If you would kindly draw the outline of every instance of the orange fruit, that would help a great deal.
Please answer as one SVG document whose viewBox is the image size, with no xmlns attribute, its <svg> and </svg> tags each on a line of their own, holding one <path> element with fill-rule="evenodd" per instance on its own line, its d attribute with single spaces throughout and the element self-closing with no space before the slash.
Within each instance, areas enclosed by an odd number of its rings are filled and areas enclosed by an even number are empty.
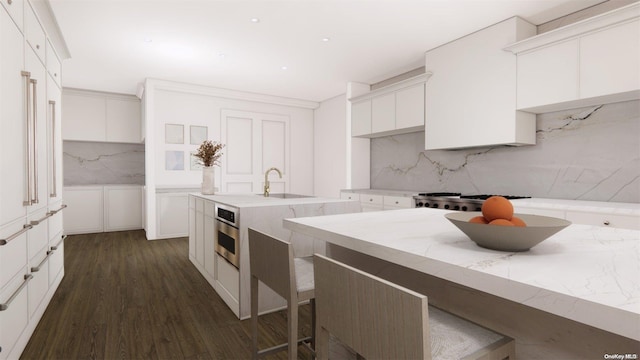
<svg viewBox="0 0 640 360">
<path fill-rule="evenodd" d="M 490 225 L 509 226 L 516 226 L 515 224 L 508 220 L 504 219 L 495 219 L 489 223 Z"/>
<path fill-rule="evenodd" d="M 514 215 L 510 221 L 516 226 L 519 227 L 525 227 L 527 226 L 525 222 L 520 218 L 515 216 Z"/>
<path fill-rule="evenodd" d="M 486 220 L 490 222 L 494 220 L 499 219 L 511 220 L 513 213 L 513 206 L 509 200 L 501 196 L 492 196 L 484 201 L 481 210 L 483 215 Z"/>
<path fill-rule="evenodd" d="M 471 223 L 488 224 L 488 221 L 482 216 L 476 216 L 472 218 L 468 221 Z"/>
</svg>

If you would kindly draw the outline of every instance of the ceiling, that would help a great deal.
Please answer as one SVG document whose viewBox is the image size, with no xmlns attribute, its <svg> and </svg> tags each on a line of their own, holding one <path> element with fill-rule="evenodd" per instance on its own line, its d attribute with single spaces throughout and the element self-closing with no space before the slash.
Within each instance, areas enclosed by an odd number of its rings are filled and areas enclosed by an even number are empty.
<svg viewBox="0 0 640 360">
<path fill-rule="evenodd" d="M 51 6 L 72 57 L 63 62 L 63 86 L 75 88 L 133 94 L 145 78 L 156 78 L 314 101 L 321 101 L 344 93 L 348 81 L 375 83 L 422 66 L 425 51 L 515 15 L 537 25 L 598 3 L 603 0 L 296 0 L 281 1 L 260 0 L 49 0 Z"/>
</svg>

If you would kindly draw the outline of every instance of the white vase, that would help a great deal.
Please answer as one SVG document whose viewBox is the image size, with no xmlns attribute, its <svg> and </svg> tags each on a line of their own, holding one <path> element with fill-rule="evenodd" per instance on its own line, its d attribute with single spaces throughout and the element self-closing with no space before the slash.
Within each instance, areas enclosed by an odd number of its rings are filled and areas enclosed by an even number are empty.
<svg viewBox="0 0 640 360">
<path fill-rule="evenodd" d="M 203 167 L 203 178 L 201 192 L 205 195 L 213 195 L 215 191 L 215 184 L 214 169 L 213 165 L 208 167 Z"/>
</svg>

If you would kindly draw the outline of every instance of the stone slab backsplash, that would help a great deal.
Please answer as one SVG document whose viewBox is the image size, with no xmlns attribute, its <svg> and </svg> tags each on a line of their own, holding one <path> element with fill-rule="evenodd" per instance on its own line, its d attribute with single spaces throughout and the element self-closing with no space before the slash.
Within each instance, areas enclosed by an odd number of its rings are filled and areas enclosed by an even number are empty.
<svg viewBox="0 0 640 360">
<path fill-rule="evenodd" d="M 537 116 L 537 144 L 533 146 L 515 147 L 501 146 L 459 150 L 424 151 L 424 132 L 421 132 L 371 139 L 371 188 L 431 191 L 453 191 L 468 193 L 521 195 L 549 198 L 640 203 L 640 101 L 630 101 L 542 114 Z M 451 136 L 455 136 L 455 129 L 451 129 Z"/>
<path fill-rule="evenodd" d="M 137 144 L 70 141 L 64 141 L 63 146 L 64 186 L 107 184 L 130 184 L 145 185 L 145 144 Z"/>
</svg>

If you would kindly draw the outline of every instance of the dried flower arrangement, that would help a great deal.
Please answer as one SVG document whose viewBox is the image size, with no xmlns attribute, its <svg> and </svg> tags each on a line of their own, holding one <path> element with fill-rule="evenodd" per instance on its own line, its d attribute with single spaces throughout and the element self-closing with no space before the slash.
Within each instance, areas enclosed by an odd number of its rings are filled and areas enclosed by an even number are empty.
<svg viewBox="0 0 640 360">
<path fill-rule="evenodd" d="M 218 159 L 224 154 L 221 151 L 225 145 L 217 142 L 213 142 L 210 140 L 205 140 L 199 147 L 197 152 L 193 155 L 199 159 L 198 163 L 206 167 L 209 167 L 215 165 L 219 165 Z"/>
</svg>

